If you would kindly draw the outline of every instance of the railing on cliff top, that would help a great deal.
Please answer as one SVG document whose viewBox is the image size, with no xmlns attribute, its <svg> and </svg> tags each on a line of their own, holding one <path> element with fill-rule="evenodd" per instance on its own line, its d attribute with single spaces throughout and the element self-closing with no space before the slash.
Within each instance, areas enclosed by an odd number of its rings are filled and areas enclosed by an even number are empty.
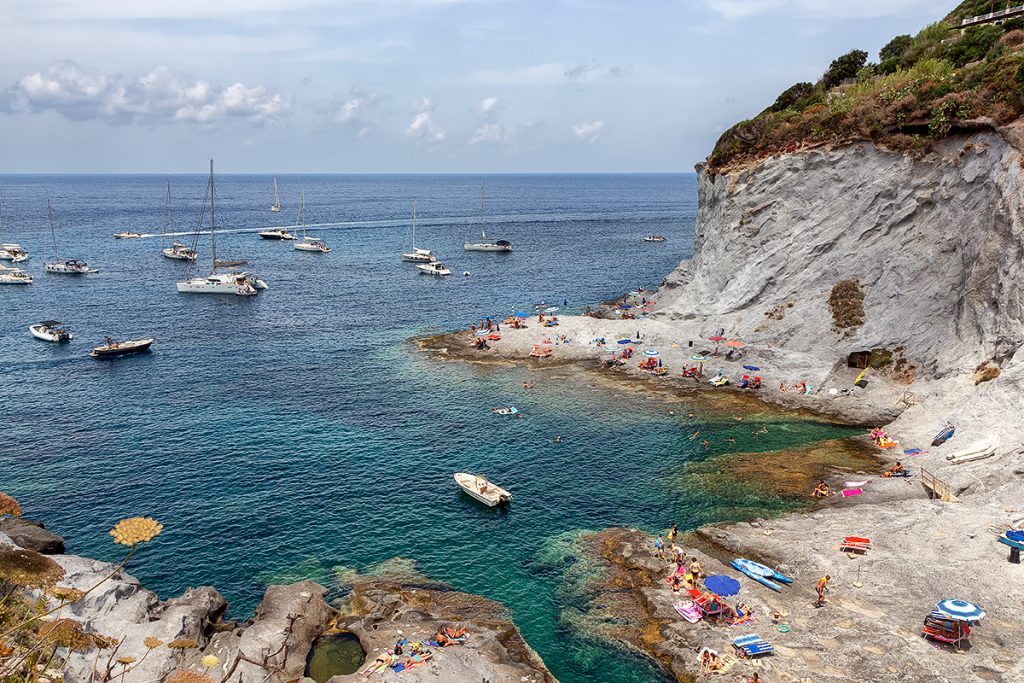
<svg viewBox="0 0 1024 683">
<path fill-rule="evenodd" d="M 963 19 L 960 24 L 951 27 L 958 30 L 973 26 L 998 21 L 1019 16 L 1024 16 L 1024 4 L 1016 7 L 1008 7 L 1002 10 L 986 14 Z"/>
</svg>

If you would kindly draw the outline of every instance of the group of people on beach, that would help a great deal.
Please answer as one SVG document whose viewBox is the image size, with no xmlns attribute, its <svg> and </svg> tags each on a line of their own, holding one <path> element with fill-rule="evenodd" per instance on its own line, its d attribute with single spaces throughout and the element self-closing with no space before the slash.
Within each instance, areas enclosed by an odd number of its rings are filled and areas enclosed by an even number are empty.
<svg viewBox="0 0 1024 683">
<path fill-rule="evenodd" d="M 432 639 L 425 641 L 415 641 L 411 642 L 405 638 L 398 640 L 393 648 L 381 654 L 359 671 L 360 676 L 369 676 L 378 672 L 383 672 L 389 669 L 396 673 L 421 666 L 433 659 L 434 654 L 431 648 L 444 648 L 465 643 L 471 634 L 466 628 L 442 627 L 434 635 Z"/>
</svg>

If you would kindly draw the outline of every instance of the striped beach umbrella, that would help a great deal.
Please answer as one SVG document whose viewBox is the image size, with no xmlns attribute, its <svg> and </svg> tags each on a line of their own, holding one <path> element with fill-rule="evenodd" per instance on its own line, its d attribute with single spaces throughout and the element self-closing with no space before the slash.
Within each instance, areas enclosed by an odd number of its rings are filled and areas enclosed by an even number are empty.
<svg viewBox="0 0 1024 683">
<path fill-rule="evenodd" d="M 936 605 L 936 610 L 941 612 L 956 620 L 965 621 L 976 621 L 982 619 L 986 614 L 984 610 L 979 606 L 969 601 L 954 599 L 940 600 Z"/>
<path fill-rule="evenodd" d="M 708 361 L 708 358 L 706 356 L 695 354 L 690 357 L 690 360 L 697 362 L 703 363 Z"/>
<path fill-rule="evenodd" d="M 660 352 L 657 350 L 652 348 L 648 348 L 643 351 L 644 355 L 651 358 L 659 356 Z"/>
</svg>

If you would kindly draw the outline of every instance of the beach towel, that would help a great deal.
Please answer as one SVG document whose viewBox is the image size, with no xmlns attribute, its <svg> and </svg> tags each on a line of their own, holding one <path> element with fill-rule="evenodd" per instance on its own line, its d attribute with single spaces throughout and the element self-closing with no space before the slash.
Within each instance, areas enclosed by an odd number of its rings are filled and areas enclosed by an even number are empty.
<svg viewBox="0 0 1024 683">
<path fill-rule="evenodd" d="M 909 449 L 904 449 L 904 454 L 909 457 L 926 454 L 929 451 L 918 448 L 911 448 Z"/>
<path fill-rule="evenodd" d="M 865 492 L 859 488 L 854 488 L 852 489 L 844 489 L 841 493 L 843 497 L 849 497 L 863 494 Z"/>
<path fill-rule="evenodd" d="M 870 483 L 870 480 L 864 480 L 862 481 L 846 481 L 844 484 L 845 487 L 849 489 L 855 489 L 860 488 Z"/>
</svg>

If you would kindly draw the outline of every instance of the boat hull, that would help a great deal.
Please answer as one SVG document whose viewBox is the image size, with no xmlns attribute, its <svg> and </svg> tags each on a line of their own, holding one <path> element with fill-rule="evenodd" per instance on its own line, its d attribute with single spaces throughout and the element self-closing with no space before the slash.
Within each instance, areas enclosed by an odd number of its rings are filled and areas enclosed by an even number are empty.
<svg viewBox="0 0 1024 683">
<path fill-rule="evenodd" d="M 98 269 L 91 268 L 86 264 L 80 264 L 75 266 L 71 266 L 65 263 L 45 263 L 44 270 L 49 273 L 59 274 L 80 275 L 94 274 L 99 272 Z"/>
<path fill-rule="evenodd" d="M 155 340 L 151 338 L 147 339 L 135 340 L 127 340 L 112 347 L 108 346 L 97 347 L 92 350 L 89 355 L 95 358 L 114 358 L 141 353 L 149 351 L 151 346 Z"/>
<path fill-rule="evenodd" d="M 491 243 L 464 243 L 464 251 L 491 252 L 510 252 L 514 249 L 511 244 L 506 245 L 502 245 Z"/>
<path fill-rule="evenodd" d="M 17 277 L 10 275 L 0 275 L 0 285 L 29 285 L 33 283 L 33 279 L 31 276 Z"/>
<path fill-rule="evenodd" d="M 451 275 L 451 271 L 443 266 L 439 268 L 435 267 L 437 265 L 442 265 L 435 263 L 433 264 L 421 264 L 416 266 L 421 273 L 437 277 L 447 276 Z"/>
<path fill-rule="evenodd" d="M 162 255 L 169 259 L 174 260 L 194 261 L 197 257 L 197 253 L 193 251 L 189 251 L 187 252 L 175 250 L 170 248 L 162 249 Z"/>
<path fill-rule="evenodd" d="M 325 245 L 320 245 L 302 242 L 298 242 L 292 247 L 296 250 L 312 253 L 324 253 L 322 254 L 330 253 L 330 248 Z"/>
<path fill-rule="evenodd" d="M 489 507 L 495 507 L 512 503 L 512 496 L 509 492 L 481 477 L 466 473 L 455 473 L 454 478 L 455 482 L 463 492 L 475 500 Z M 481 484 L 485 487 L 484 491 L 480 491 Z"/>
<path fill-rule="evenodd" d="M 35 338 L 52 343 L 66 343 L 71 341 L 74 337 L 72 333 L 64 331 L 58 334 L 51 331 L 43 325 L 36 324 L 29 326 L 29 331 Z"/>
<path fill-rule="evenodd" d="M 246 273 L 236 273 L 232 274 L 214 274 L 204 277 L 195 277 L 176 283 L 177 291 L 181 293 L 208 294 L 226 294 L 242 296 L 248 296 L 255 295 L 259 290 L 268 288 L 265 282 Z"/>
<path fill-rule="evenodd" d="M 417 254 L 401 254 L 401 260 L 405 262 L 418 263 L 429 263 L 436 259 L 432 256 Z"/>
<path fill-rule="evenodd" d="M 282 233 L 274 231 L 275 232 L 263 232 L 257 233 L 261 239 L 273 241 L 291 241 L 297 238 L 289 233 Z"/>
</svg>

